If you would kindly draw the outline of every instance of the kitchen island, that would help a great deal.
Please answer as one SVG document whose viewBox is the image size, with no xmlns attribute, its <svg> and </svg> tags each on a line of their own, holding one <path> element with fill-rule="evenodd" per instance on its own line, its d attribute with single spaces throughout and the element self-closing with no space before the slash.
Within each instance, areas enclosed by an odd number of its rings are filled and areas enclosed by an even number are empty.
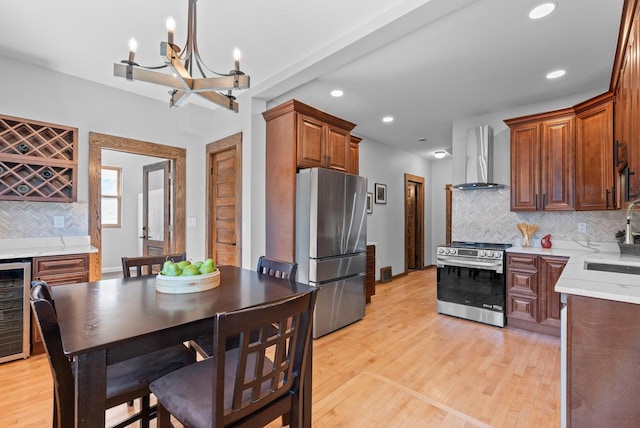
<svg viewBox="0 0 640 428">
<path fill-rule="evenodd" d="M 569 257 L 568 261 L 555 286 L 555 291 L 562 294 L 561 350 L 562 366 L 561 382 L 562 412 L 561 421 L 563 427 L 587 427 L 594 426 L 636 427 L 640 418 L 640 325 L 640 275 L 586 269 L 587 264 L 596 264 L 597 268 L 616 266 L 630 266 L 640 268 L 640 257 L 620 254 L 617 244 L 605 243 L 563 243 L 551 249 L 533 248 L 515 248 L 509 250 L 521 253 L 542 254 Z"/>
</svg>

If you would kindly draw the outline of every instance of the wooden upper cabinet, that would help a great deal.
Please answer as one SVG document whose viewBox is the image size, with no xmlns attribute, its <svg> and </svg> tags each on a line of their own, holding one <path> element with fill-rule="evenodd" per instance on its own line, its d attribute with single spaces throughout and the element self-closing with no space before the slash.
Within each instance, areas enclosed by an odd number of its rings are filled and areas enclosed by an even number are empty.
<svg viewBox="0 0 640 428">
<path fill-rule="evenodd" d="M 362 140 L 362 138 L 352 135 L 351 135 L 349 147 L 349 155 L 348 159 L 349 163 L 348 172 L 355 175 L 359 175 L 359 144 Z"/>
<path fill-rule="evenodd" d="M 356 125 L 295 100 L 290 100 L 263 113 L 266 123 L 266 166 L 265 187 L 266 209 L 265 217 L 266 225 L 266 241 L 265 256 L 289 262 L 295 262 L 295 218 L 296 176 L 297 170 L 302 168 L 321 167 L 357 174 L 357 143 L 355 155 L 350 132 Z"/>
<path fill-rule="evenodd" d="M 511 130 L 511 211 L 553 211 L 574 209 L 575 165 L 575 117 L 571 108 L 548 113 L 504 120 Z"/>
<path fill-rule="evenodd" d="M 618 208 L 615 181 L 614 158 L 613 123 L 613 99 L 612 94 L 605 94 L 575 107 L 576 113 L 576 210 L 605 210 Z"/>
<path fill-rule="evenodd" d="M 350 129 L 347 129 L 326 123 L 319 119 L 302 114 L 298 114 L 297 124 L 298 128 L 297 151 L 297 166 L 300 168 L 322 167 L 347 172 L 349 168 L 350 138 Z"/>
<path fill-rule="evenodd" d="M 540 159 L 539 155 L 540 151 L 539 124 L 535 123 L 528 123 L 520 125 L 516 125 L 511 128 L 511 147 L 510 151 L 511 161 L 511 211 L 528 210 L 537 210 L 537 196 L 539 193 L 539 165 Z"/>
<path fill-rule="evenodd" d="M 575 209 L 575 199 L 574 195 L 575 185 L 575 118 L 572 114 L 561 118 L 543 121 L 541 125 L 541 184 L 542 196 L 541 209 L 548 211 L 571 210 Z"/>
<path fill-rule="evenodd" d="M 324 122 L 299 113 L 297 121 L 298 132 L 297 143 L 297 166 L 303 168 L 324 167 L 326 155 L 325 133 Z"/>
<path fill-rule="evenodd" d="M 349 164 L 350 142 L 350 132 L 340 128 L 331 125 L 327 125 L 327 143 L 326 147 L 327 151 L 325 163 L 325 167 L 331 169 L 349 172 Z"/>
</svg>

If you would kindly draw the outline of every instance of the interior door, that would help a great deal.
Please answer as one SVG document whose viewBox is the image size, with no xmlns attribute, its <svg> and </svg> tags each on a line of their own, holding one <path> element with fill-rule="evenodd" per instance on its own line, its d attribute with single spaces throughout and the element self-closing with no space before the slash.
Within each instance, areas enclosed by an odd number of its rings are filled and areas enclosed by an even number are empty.
<svg viewBox="0 0 640 428">
<path fill-rule="evenodd" d="M 142 215 L 142 254 L 145 256 L 158 255 L 171 253 L 171 181 L 171 161 L 169 160 L 143 166 Z"/>
<path fill-rule="evenodd" d="M 241 155 L 242 157 L 241 134 L 235 134 L 207 145 L 208 165 L 210 172 L 208 187 L 209 200 L 207 208 L 208 228 L 208 237 L 207 241 L 210 248 L 210 255 L 218 265 L 226 265 L 241 266 L 241 203 L 242 189 L 241 184 L 242 170 Z"/>
<path fill-rule="evenodd" d="M 424 267 L 424 197 L 425 179 L 421 177 L 409 174 L 405 174 L 405 200 L 404 204 L 405 214 L 405 272 L 412 270 L 422 270 Z"/>
</svg>

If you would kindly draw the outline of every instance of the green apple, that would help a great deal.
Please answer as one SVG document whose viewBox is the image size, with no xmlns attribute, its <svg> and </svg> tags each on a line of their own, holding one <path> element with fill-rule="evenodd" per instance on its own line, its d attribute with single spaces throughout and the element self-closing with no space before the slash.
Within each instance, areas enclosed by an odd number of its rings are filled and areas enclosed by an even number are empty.
<svg viewBox="0 0 640 428">
<path fill-rule="evenodd" d="M 192 263 L 188 260 L 183 260 L 185 261 L 180 261 L 176 264 L 181 268 L 179 269 L 183 269 L 187 266 L 191 264 Z"/>
<path fill-rule="evenodd" d="M 206 274 L 211 273 L 215 271 L 215 267 L 214 267 L 210 265 L 202 265 L 199 270 L 200 273 L 202 274 Z"/>
<path fill-rule="evenodd" d="M 204 265 L 215 266 L 215 263 L 214 265 L 213 259 L 209 258 L 207 259 L 203 262 Z"/>
<path fill-rule="evenodd" d="M 197 267 L 198 268 L 200 268 L 203 264 L 203 262 L 202 261 L 198 261 L 194 263 L 191 264 Z"/>
<path fill-rule="evenodd" d="M 161 271 L 162 276 L 163 275 L 167 275 L 168 267 L 170 265 L 175 264 L 170 260 L 168 260 L 164 262 L 163 267 Z"/>
<path fill-rule="evenodd" d="M 175 263 L 171 263 L 171 264 L 167 266 L 167 270 L 165 271 L 167 272 L 162 275 L 171 276 L 179 276 L 182 274 L 182 270 L 179 266 L 179 265 Z"/>
<path fill-rule="evenodd" d="M 197 267 L 193 265 L 188 265 L 183 269 L 181 277 L 182 276 L 190 276 L 199 275 L 200 273 Z"/>
</svg>

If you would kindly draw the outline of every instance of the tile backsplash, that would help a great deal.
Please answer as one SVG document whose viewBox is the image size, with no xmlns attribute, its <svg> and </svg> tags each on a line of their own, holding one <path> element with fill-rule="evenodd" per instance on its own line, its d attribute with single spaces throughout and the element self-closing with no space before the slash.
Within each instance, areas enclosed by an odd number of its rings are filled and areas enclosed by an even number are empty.
<svg viewBox="0 0 640 428">
<path fill-rule="evenodd" d="M 88 235 L 88 203 L 66 203 L 30 202 L 0 201 L 0 239 L 17 238 L 74 236 Z M 63 217 L 64 227 L 54 227 L 54 221 L 55 217 Z"/>
<path fill-rule="evenodd" d="M 452 199 L 452 240 L 457 241 L 516 243 L 523 237 L 515 226 L 521 222 L 538 224 L 538 229 L 533 238 L 538 240 L 547 234 L 551 234 L 551 240 L 576 241 L 616 242 L 615 233 L 626 228 L 626 210 L 600 211 L 534 212 L 510 212 L 510 188 L 505 189 L 461 190 L 453 190 Z M 632 223 L 634 232 L 640 228 L 640 212 Z M 578 232 L 578 223 L 585 223 L 586 233 Z"/>
</svg>

